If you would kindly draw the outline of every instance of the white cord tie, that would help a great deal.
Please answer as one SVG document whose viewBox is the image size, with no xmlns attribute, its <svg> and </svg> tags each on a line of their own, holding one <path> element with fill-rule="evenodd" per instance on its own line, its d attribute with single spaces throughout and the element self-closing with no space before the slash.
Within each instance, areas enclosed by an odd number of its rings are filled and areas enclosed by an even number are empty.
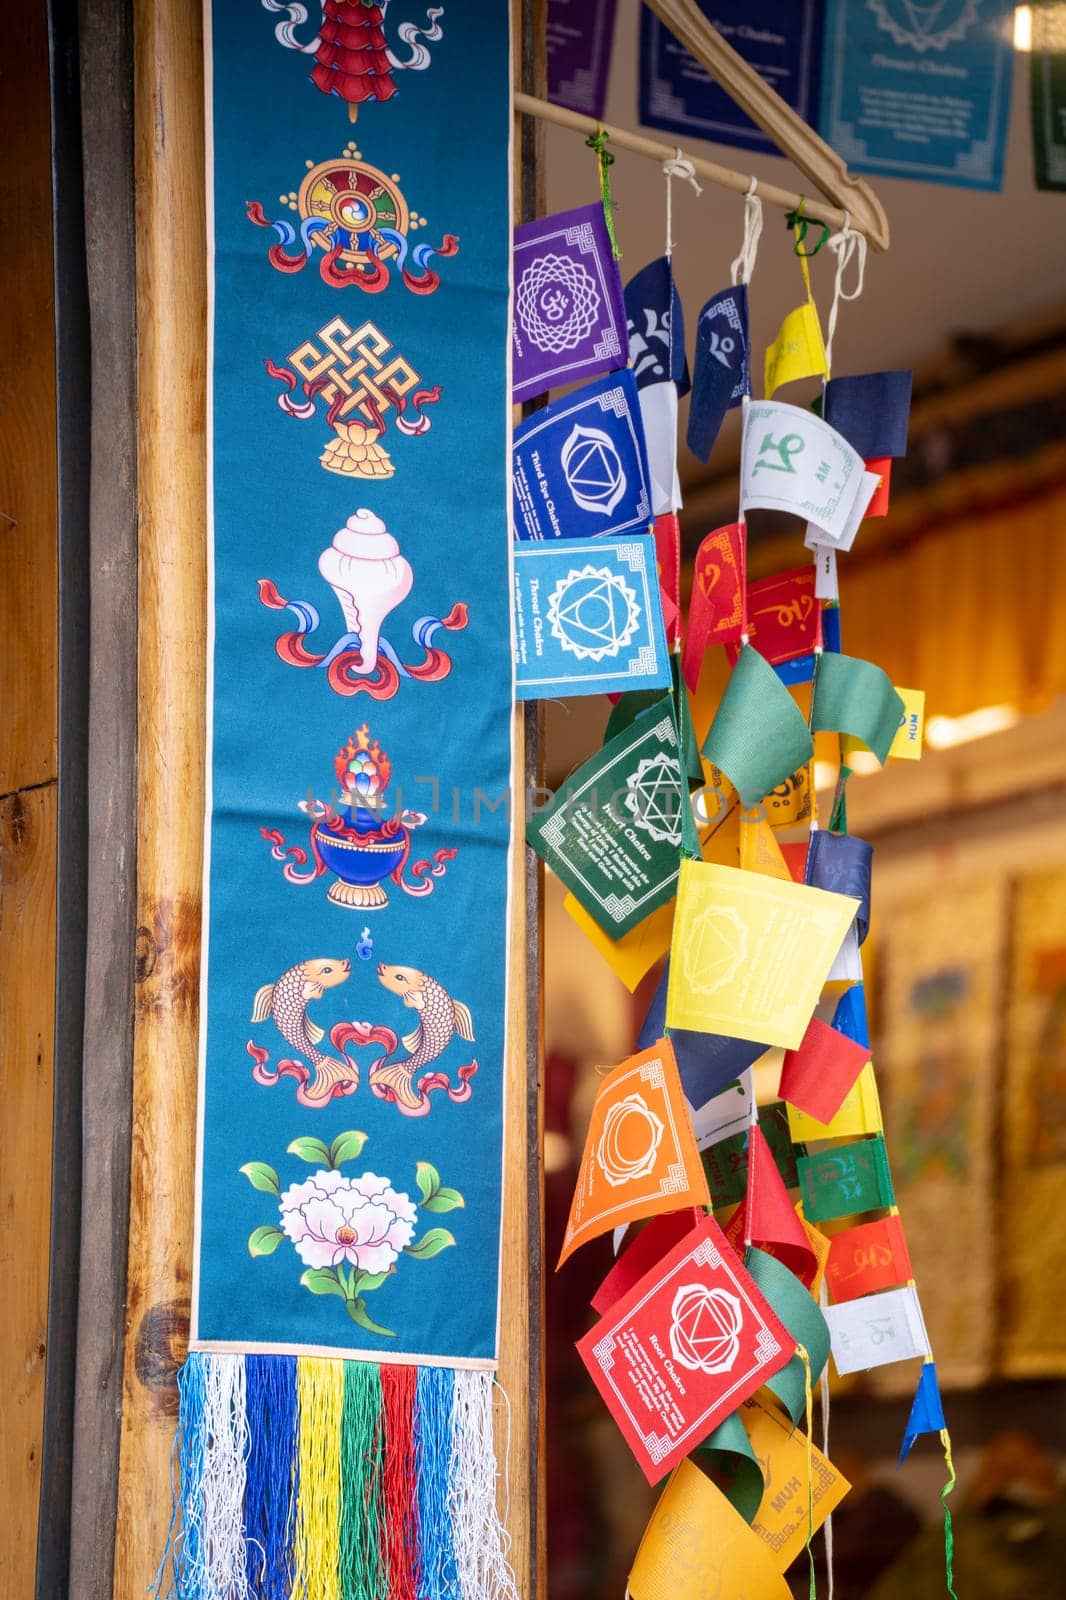
<svg viewBox="0 0 1066 1600">
<path fill-rule="evenodd" d="M 731 265 L 732 284 L 749 283 L 753 273 L 763 226 L 763 208 L 761 199 L 757 193 L 757 180 L 752 176 L 745 198 L 743 242 L 740 253 Z"/>
<path fill-rule="evenodd" d="M 851 228 L 850 215 L 845 210 L 842 230 L 828 238 L 827 246 L 836 255 L 836 268 L 832 303 L 827 324 L 827 336 L 825 348 L 827 370 L 831 371 L 832 349 L 840 302 L 857 300 L 863 291 L 867 252 L 867 242 L 865 236 Z M 843 290 L 844 273 L 854 257 L 856 261 L 856 276 L 854 285 L 850 293 Z"/>
<path fill-rule="evenodd" d="M 680 147 L 675 147 L 675 155 L 661 163 L 661 169 L 666 180 L 666 254 L 668 258 L 672 256 L 673 245 L 672 232 L 672 179 L 677 177 L 691 184 L 697 195 L 702 195 L 702 186 L 697 182 L 693 163 L 683 155 Z"/>
</svg>

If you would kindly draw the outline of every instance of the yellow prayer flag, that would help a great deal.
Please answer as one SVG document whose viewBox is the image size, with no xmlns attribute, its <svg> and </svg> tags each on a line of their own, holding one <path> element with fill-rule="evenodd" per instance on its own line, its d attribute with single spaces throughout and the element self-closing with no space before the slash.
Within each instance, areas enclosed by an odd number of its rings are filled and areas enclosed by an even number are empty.
<svg viewBox="0 0 1066 1600">
<path fill-rule="evenodd" d="M 904 711 L 899 728 L 888 751 L 889 758 L 917 760 L 921 758 L 924 728 L 925 698 L 924 690 L 897 688 L 896 692 L 904 702 Z"/>
<path fill-rule="evenodd" d="M 794 1143 L 831 1139 L 855 1138 L 883 1131 L 882 1115 L 872 1062 L 868 1061 L 834 1117 L 829 1123 L 822 1123 L 788 1104 L 787 1111 L 791 1136 Z"/>
<path fill-rule="evenodd" d="M 799 769 L 764 798 L 762 803 L 771 828 L 788 827 L 817 816 L 815 803 L 816 795 L 811 779 L 811 769 L 809 765 Z M 816 753 L 818 735 L 816 735 Z"/>
<path fill-rule="evenodd" d="M 757 1600 L 790 1600 L 790 1593 L 765 1542 L 750 1528 L 717 1487 L 688 1459 L 682 1461 L 670 1478 L 645 1531 L 629 1577 L 628 1591 L 632 1600 L 703 1600 L 710 1595 Z"/>
<path fill-rule="evenodd" d="M 859 904 L 858 899 L 729 867 L 685 860 L 680 867 L 667 1003 L 667 1026 L 719 1034 L 795 1050 L 801 1041 L 832 963 Z"/>
<path fill-rule="evenodd" d="M 803 1213 L 802 1202 L 797 1202 L 796 1209 L 809 1242 L 816 1257 L 816 1268 L 814 1278 L 809 1286 L 810 1292 L 815 1300 L 818 1300 L 831 1248 L 831 1240 L 817 1228 L 807 1221 Z"/>
<path fill-rule="evenodd" d="M 758 872 L 783 881 L 792 881 L 791 874 L 772 829 L 764 814 L 742 813 L 740 821 L 739 862 L 741 868 Z"/>
<path fill-rule="evenodd" d="M 825 350 L 817 312 L 813 302 L 809 300 L 787 314 L 775 339 L 767 349 L 765 356 L 765 395 L 768 400 L 781 385 L 800 379 L 825 375 L 827 371 Z"/>
<path fill-rule="evenodd" d="M 851 1485 L 836 1470 L 828 1459 L 775 1407 L 756 1396 L 743 1403 L 739 1411 L 764 1476 L 764 1494 L 751 1528 L 772 1550 L 774 1563 L 782 1573 L 804 1550 L 808 1533 L 808 1475 L 811 1483 L 810 1507 L 811 1532 L 816 1531 L 847 1493 Z"/>
<path fill-rule="evenodd" d="M 619 939 L 613 940 L 602 930 L 572 893 L 566 893 L 563 907 L 630 992 L 634 992 L 644 976 L 669 949 L 674 915 L 674 901 L 668 902 Z"/>
</svg>

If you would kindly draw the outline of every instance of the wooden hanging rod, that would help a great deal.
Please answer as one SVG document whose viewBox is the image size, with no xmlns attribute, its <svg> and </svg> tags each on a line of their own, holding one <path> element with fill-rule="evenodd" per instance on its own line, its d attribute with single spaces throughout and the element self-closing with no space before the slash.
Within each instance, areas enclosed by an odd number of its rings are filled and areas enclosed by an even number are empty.
<svg viewBox="0 0 1066 1600">
<path fill-rule="evenodd" d="M 629 131 L 615 129 L 586 116 L 522 93 L 514 93 L 514 107 L 517 112 L 587 135 L 595 133 L 601 125 L 608 134 L 612 145 L 660 163 L 675 157 L 678 149 Z M 804 214 L 814 220 L 840 229 L 845 219 L 844 211 L 816 197 L 804 196 L 771 183 L 758 180 L 757 193 L 764 202 L 791 212 L 805 199 Z M 728 168 L 703 158 L 684 153 L 698 177 L 744 195 L 750 187 L 751 175 Z M 855 231 L 865 234 L 874 249 L 887 249 L 887 223 L 879 234 L 872 233 L 849 207 L 850 223 Z"/>
</svg>

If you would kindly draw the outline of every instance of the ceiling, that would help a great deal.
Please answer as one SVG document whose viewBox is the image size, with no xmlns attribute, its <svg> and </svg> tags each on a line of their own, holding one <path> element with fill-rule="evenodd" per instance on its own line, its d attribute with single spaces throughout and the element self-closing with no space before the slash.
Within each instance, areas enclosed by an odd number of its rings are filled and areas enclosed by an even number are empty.
<svg viewBox="0 0 1066 1600">
<path fill-rule="evenodd" d="M 980 335 L 1061 302 L 1066 284 L 1066 195 L 1035 190 L 1029 132 L 1028 55 L 1017 55 L 1004 187 L 999 194 L 880 177 L 875 184 L 889 218 L 892 241 L 887 255 L 870 254 L 862 299 L 841 309 L 834 351 L 836 372 L 916 366 L 957 335 Z M 673 204 L 674 270 L 685 313 L 690 360 L 696 319 L 703 301 L 730 282 L 730 264 L 740 246 L 744 203 L 738 195 L 706 184 L 700 197 L 687 184 L 675 182 Z M 611 173 L 624 280 L 663 250 L 665 231 L 665 181 L 656 163 L 618 149 Z M 757 354 L 771 340 L 784 314 L 802 299 L 801 271 L 779 213 L 767 208 L 762 243 L 750 293 L 752 347 Z M 549 125 L 546 130 L 546 203 L 550 213 L 586 203 L 599 192 L 595 158 L 577 134 Z M 637 129 L 637 43 L 639 0 L 620 0 L 605 125 Z M 688 150 L 798 191 L 807 182 L 787 161 L 693 139 Z M 811 263 L 814 292 L 825 324 L 831 295 L 834 260 L 825 251 Z M 694 486 L 708 470 L 681 448 L 681 476 L 686 487 Z M 669 144 L 675 136 L 647 129 L 652 137 Z"/>
</svg>

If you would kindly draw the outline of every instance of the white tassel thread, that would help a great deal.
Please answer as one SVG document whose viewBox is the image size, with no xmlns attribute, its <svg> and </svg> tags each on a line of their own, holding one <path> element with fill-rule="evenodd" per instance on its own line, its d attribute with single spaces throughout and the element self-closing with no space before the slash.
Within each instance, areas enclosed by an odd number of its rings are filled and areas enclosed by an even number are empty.
<svg viewBox="0 0 1066 1600">
<path fill-rule="evenodd" d="M 519 1600 L 517 1585 L 508 1560 L 510 1538 L 497 1510 L 497 1472 L 494 1442 L 493 1411 L 494 1375 L 476 1370 L 458 1370 L 455 1374 L 452 1420 L 452 1452 L 449 1467 L 449 1506 L 455 1562 L 463 1600 Z"/>
<path fill-rule="evenodd" d="M 245 1600 L 249 1596 L 244 1529 L 244 1501 L 247 1461 L 250 1444 L 247 1416 L 244 1356 L 240 1355 L 218 1354 L 205 1357 L 205 1427 L 208 1442 L 202 1484 L 203 1600 Z"/>
</svg>

